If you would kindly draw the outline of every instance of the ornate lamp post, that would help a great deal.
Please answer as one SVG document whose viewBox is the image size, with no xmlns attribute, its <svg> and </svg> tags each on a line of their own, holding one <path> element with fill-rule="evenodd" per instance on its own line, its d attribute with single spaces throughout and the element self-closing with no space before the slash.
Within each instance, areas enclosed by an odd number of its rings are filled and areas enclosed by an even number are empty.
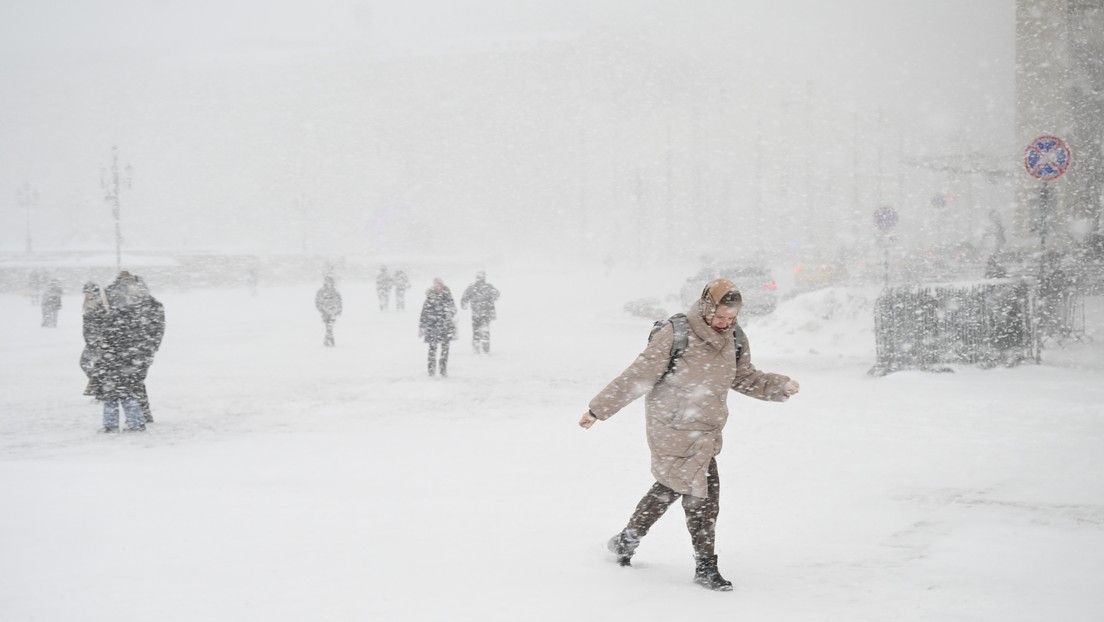
<svg viewBox="0 0 1104 622">
<path fill-rule="evenodd" d="M 122 240 L 120 218 L 120 188 L 131 188 L 132 182 L 132 168 L 128 163 L 120 174 L 117 146 L 112 145 L 112 162 L 109 176 L 101 167 L 101 186 L 105 191 L 105 200 L 111 205 L 115 228 L 116 250 L 116 272 L 121 271 L 121 250 Z"/>
</svg>

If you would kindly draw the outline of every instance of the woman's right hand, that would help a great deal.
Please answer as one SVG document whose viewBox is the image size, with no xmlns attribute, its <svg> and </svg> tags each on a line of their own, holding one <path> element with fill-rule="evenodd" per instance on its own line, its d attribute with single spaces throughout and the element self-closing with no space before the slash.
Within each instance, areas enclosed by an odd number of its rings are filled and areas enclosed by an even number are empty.
<svg viewBox="0 0 1104 622">
<path fill-rule="evenodd" d="M 579 422 L 579 426 L 584 429 L 588 429 L 599 420 L 588 410 L 582 417 Z"/>
</svg>

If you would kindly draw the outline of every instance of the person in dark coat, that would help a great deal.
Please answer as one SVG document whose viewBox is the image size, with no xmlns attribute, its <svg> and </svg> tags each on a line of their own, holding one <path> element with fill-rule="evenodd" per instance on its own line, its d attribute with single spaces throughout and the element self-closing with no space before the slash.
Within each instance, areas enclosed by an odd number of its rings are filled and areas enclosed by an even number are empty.
<svg viewBox="0 0 1104 622">
<path fill-rule="evenodd" d="M 102 289 L 95 282 L 88 282 L 83 286 L 84 300 L 82 311 L 83 335 L 86 345 L 81 354 L 80 365 L 88 380 L 84 395 L 96 395 L 96 381 L 94 373 L 96 363 L 102 355 L 103 342 L 108 316 L 106 297 Z"/>
<path fill-rule="evenodd" d="M 337 317 L 341 314 L 343 309 L 342 298 L 336 287 L 332 276 L 325 276 L 323 285 L 316 294 L 315 304 L 322 317 L 326 330 L 324 341 L 324 346 L 332 348 L 335 344 L 333 330 Z"/>
<path fill-rule="evenodd" d="M 381 311 L 386 311 L 388 307 L 391 287 L 393 283 L 392 278 L 386 266 L 381 266 L 376 279 L 376 287 Z"/>
<path fill-rule="evenodd" d="M 461 308 L 466 309 L 470 306 L 472 314 L 472 340 L 473 350 L 477 353 L 489 353 L 490 345 L 489 323 L 496 318 L 495 303 L 499 296 L 499 291 L 492 285 L 486 282 L 485 272 L 479 271 L 476 275 L 476 280 L 465 291 L 461 300 Z"/>
<path fill-rule="evenodd" d="M 44 290 L 41 299 L 42 321 L 42 327 L 48 327 L 55 328 L 57 325 L 58 312 L 62 305 L 62 299 L 63 291 L 59 282 L 55 279 L 51 279 Z"/>
<path fill-rule="evenodd" d="M 432 287 L 427 291 L 425 301 L 422 308 L 419 325 L 419 335 L 428 345 L 427 367 L 429 376 L 434 376 L 439 363 L 440 376 L 446 377 L 450 341 L 455 333 L 454 317 L 456 313 L 456 305 L 450 290 L 440 278 L 434 278 Z"/>
<path fill-rule="evenodd" d="M 128 431 L 144 431 L 146 423 L 153 422 L 145 382 L 147 374 L 163 338 L 165 321 L 163 305 L 151 296 L 147 286 L 141 278 L 123 271 L 106 290 L 108 311 L 102 341 L 102 355 L 95 365 L 96 397 L 104 402 L 104 432 L 119 431 L 119 407 L 124 411 Z"/>
<path fill-rule="evenodd" d="M 405 292 L 410 286 L 409 279 L 403 270 L 397 270 L 394 274 L 392 279 L 395 291 L 396 310 L 404 310 L 405 306 Z"/>
</svg>

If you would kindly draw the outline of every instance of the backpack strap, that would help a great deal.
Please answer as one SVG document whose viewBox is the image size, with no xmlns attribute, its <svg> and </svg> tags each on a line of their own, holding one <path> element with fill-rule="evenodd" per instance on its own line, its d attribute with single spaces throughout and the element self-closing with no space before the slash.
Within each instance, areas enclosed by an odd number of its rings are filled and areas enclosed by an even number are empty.
<svg viewBox="0 0 1104 622">
<path fill-rule="evenodd" d="M 668 366 L 660 380 L 661 383 L 667 376 L 673 372 L 677 361 L 688 349 L 690 328 L 687 316 L 683 312 L 672 316 L 666 320 L 655 322 L 648 341 L 667 324 L 671 324 L 673 328 L 673 338 Z M 733 332 L 733 336 L 735 351 L 735 358 L 738 363 L 743 351 L 746 340 L 746 335 L 740 326 L 736 325 Z"/>
<path fill-rule="evenodd" d="M 656 323 L 656 326 L 653 330 L 652 335 L 668 323 L 672 324 L 673 332 L 673 339 L 670 352 L 669 362 L 666 370 L 660 379 L 660 383 L 673 371 L 678 358 L 682 356 L 688 347 L 690 330 L 689 326 L 689 322 L 685 314 L 680 313 L 672 316 L 665 321 Z"/>
<path fill-rule="evenodd" d="M 738 364 L 746 342 L 746 335 L 741 327 L 737 324 L 734 328 L 733 334 L 735 349 L 735 356 L 737 364 Z"/>
<path fill-rule="evenodd" d="M 668 321 L 673 325 L 673 341 L 671 351 L 671 364 L 669 365 L 668 372 L 672 370 L 676 360 L 684 354 L 688 347 L 690 327 L 687 316 L 682 313 L 673 315 Z"/>
</svg>

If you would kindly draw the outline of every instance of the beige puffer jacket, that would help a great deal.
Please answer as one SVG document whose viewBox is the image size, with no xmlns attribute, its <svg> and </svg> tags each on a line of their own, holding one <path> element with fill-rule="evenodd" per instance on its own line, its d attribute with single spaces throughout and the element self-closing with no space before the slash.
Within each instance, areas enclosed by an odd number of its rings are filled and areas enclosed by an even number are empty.
<svg viewBox="0 0 1104 622">
<path fill-rule="evenodd" d="M 718 334 L 703 318 L 696 303 L 687 313 L 690 328 L 688 347 L 678 360 L 673 372 L 660 382 L 670 360 L 670 352 L 674 337 L 672 324 L 667 324 L 653 337 L 646 348 L 624 372 L 605 387 L 590 403 L 590 409 L 599 420 L 606 420 L 640 396 L 647 394 L 645 406 L 652 472 L 658 482 L 680 493 L 701 497 L 707 497 L 707 474 L 710 460 L 721 451 L 723 429 L 728 418 L 727 399 L 729 389 L 763 400 L 786 401 L 782 386 L 791 379 L 787 376 L 759 371 L 752 365 L 750 345 L 745 342 L 740 359 L 736 361 L 732 327 Z"/>
</svg>

